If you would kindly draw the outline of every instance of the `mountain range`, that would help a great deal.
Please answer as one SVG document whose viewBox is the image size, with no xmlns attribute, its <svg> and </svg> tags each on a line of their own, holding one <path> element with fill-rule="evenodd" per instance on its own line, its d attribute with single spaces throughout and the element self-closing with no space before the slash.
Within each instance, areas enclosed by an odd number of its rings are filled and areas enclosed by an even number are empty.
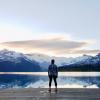
<svg viewBox="0 0 100 100">
<path fill-rule="evenodd" d="M 79 56 L 80 60 L 78 60 L 72 64 L 61 66 L 59 68 L 60 71 L 100 71 L 100 53 L 95 56 L 84 55 L 84 56 L 80 57 Z"/>
<path fill-rule="evenodd" d="M 43 71 L 47 71 L 51 59 L 55 59 L 56 63 L 58 66 L 60 71 L 100 71 L 100 53 L 95 56 L 85 55 L 78 57 L 74 58 L 72 57 L 68 58 L 64 57 L 59 57 L 49 56 L 41 54 L 25 54 L 13 51 L 10 51 L 6 49 L 0 51 L 0 72 L 26 72 Z"/>
<path fill-rule="evenodd" d="M 0 72 L 29 72 L 34 71 L 32 72 L 37 71 L 41 71 L 41 67 L 40 67 L 39 63 L 32 59 L 30 59 L 25 55 L 24 54 L 13 51 L 11 51 L 4 49 L 5 50 L 1 50 L 0 53 Z"/>
</svg>

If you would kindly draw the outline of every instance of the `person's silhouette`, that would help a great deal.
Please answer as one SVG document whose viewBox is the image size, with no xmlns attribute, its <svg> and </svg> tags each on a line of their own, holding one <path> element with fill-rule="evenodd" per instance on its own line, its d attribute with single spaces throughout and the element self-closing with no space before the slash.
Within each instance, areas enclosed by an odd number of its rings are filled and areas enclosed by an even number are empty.
<svg viewBox="0 0 100 100">
<path fill-rule="evenodd" d="M 52 58 L 51 63 L 48 68 L 48 72 L 49 82 L 49 91 L 51 91 L 51 87 L 52 79 L 54 80 L 55 86 L 55 91 L 57 91 L 57 83 L 58 71 L 57 65 L 55 65 L 55 60 L 53 59 Z"/>
</svg>

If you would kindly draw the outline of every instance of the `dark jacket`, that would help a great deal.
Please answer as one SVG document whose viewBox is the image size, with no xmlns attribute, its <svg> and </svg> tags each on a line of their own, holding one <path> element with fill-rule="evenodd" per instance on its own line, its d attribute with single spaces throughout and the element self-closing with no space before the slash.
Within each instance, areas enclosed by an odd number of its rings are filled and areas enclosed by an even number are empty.
<svg viewBox="0 0 100 100">
<path fill-rule="evenodd" d="M 56 65 L 55 64 L 51 64 L 50 66 L 49 64 L 48 72 L 48 76 L 52 76 L 50 75 L 54 76 L 57 76 L 58 78 L 58 69 Z"/>
</svg>

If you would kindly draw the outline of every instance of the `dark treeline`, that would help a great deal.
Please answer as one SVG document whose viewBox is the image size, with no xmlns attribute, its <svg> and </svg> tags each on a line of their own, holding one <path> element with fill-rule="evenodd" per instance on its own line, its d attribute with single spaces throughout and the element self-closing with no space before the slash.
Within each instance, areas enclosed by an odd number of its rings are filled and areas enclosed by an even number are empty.
<svg viewBox="0 0 100 100">
<path fill-rule="evenodd" d="M 88 64 L 84 65 L 68 65 L 57 68 L 60 70 L 58 71 L 82 71 L 80 72 L 84 71 L 88 71 L 86 72 L 90 71 L 94 71 L 99 72 L 100 70 L 100 65 L 95 65 L 97 64 L 93 65 Z"/>
</svg>

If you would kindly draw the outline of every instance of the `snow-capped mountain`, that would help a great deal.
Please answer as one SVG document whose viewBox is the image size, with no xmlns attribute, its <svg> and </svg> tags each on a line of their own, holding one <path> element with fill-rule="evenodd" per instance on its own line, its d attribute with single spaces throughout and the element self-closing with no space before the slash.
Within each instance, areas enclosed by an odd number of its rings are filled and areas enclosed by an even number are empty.
<svg viewBox="0 0 100 100">
<path fill-rule="evenodd" d="M 17 61 L 14 63 L 17 63 L 21 60 L 19 59 L 18 58 L 22 57 L 28 60 L 26 56 L 24 54 L 15 52 L 16 51 L 9 51 L 6 49 L 2 50 L 0 52 L 0 62 L 1 60 L 6 61 L 11 61 L 12 62 Z"/>
<path fill-rule="evenodd" d="M 22 72 L 26 71 L 24 72 L 29 71 L 41 71 L 41 69 L 39 65 L 39 63 L 34 60 L 30 59 L 25 55 L 24 54 L 12 51 L 11 51 L 4 49 L 5 50 L 1 50 L 0 53 L 0 71 L 6 72 L 4 71 L 9 72 L 13 71 L 15 72 L 24 71 Z"/>
<path fill-rule="evenodd" d="M 61 66 L 59 68 L 60 71 L 100 71 L 100 54 L 99 54 L 95 56 L 83 55 L 82 57 L 78 57 L 74 60 L 77 60 L 72 64 Z"/>
<path fill-rule="evenodd" d="M 81 59 L 74 63 L 77 64 L 92 64 L 90 65 L 96 64 L 100 62 L 100 54 L 98 54 L 95 56 L 83 55 L 84 56 L 79 58 Z"/>
<path fill-rule="evenodd" d="M 90 63 L 97 62 L 98 61 L 100 57 L 98 58 L 99 55 L 94 56 L 96 57 L 88 55 L 84 55 L 79 57 L 74 58 L 70 57 L 70 58 L 63 57 L 59 57 L 49 56 L 41 54 L 26 54 L 30 57 L 29 58 L 33 59 L 38 62 L 40 63 L 40 65 L 45 67 L 46 64 L 46 66 L 50 64 L 50 60 L 53 59 L 55 59 L 57 65 L 60 66 L 66 65 L 77 64 L 75 63 L 79 64 L 80 62 L 80 64 L 84 63 L 85 65 L 85 63 L 89 64 Z"/>
<path fill-rule="evenodd" d="M 39 62 L 41 66 L 45 67 L 50 64 L 51 59 L 55 59 L 56 63 L 58 66 L 67 65 L 74 63 L 74 58 L 70 57 L 70 58 L 63 57 L 59 57 L 51 56 L 40 54 L 27 54 L 27 55 L 30 59 L 34 59 L 35 61 Z"/>
<path fill-rule="evenodd" d="M 0 69 L 4 69 L 7 71 L 7 68 L 9 72 L 9 70 L 8 66 L 12 67 L 14 69 L 11 71 L 22 71 L 23 68 L 23 71 L 25 66 L 27 70 L 28 67 L 28 70 L 26 71 L 45 71 L 47 70 L 50 63 L 51 59 L 55 59 L 56 63 L 58 66 L 59 67 L 63 66 L 67 66 L 67 67 L 71 65 L 91 65 L 100 64 L 100 54 L 96 55 L 97 56 L 84 55 L 79 57 L 73 58 L 72 57 L 68 58 L 64 57 L 59 57 L 49 56 L 41 54 L 25 54 L 13 51 L 11 51 L 4 49 L 5 50 L 1 50 L 0 53 Z M 21 68 L 21 70 L 17 70 L 19 69 Z M 32 68 L 34 69 L 31 69 Z M 3 70 L 0 70 L 1 71 Z"/>
</svg>

